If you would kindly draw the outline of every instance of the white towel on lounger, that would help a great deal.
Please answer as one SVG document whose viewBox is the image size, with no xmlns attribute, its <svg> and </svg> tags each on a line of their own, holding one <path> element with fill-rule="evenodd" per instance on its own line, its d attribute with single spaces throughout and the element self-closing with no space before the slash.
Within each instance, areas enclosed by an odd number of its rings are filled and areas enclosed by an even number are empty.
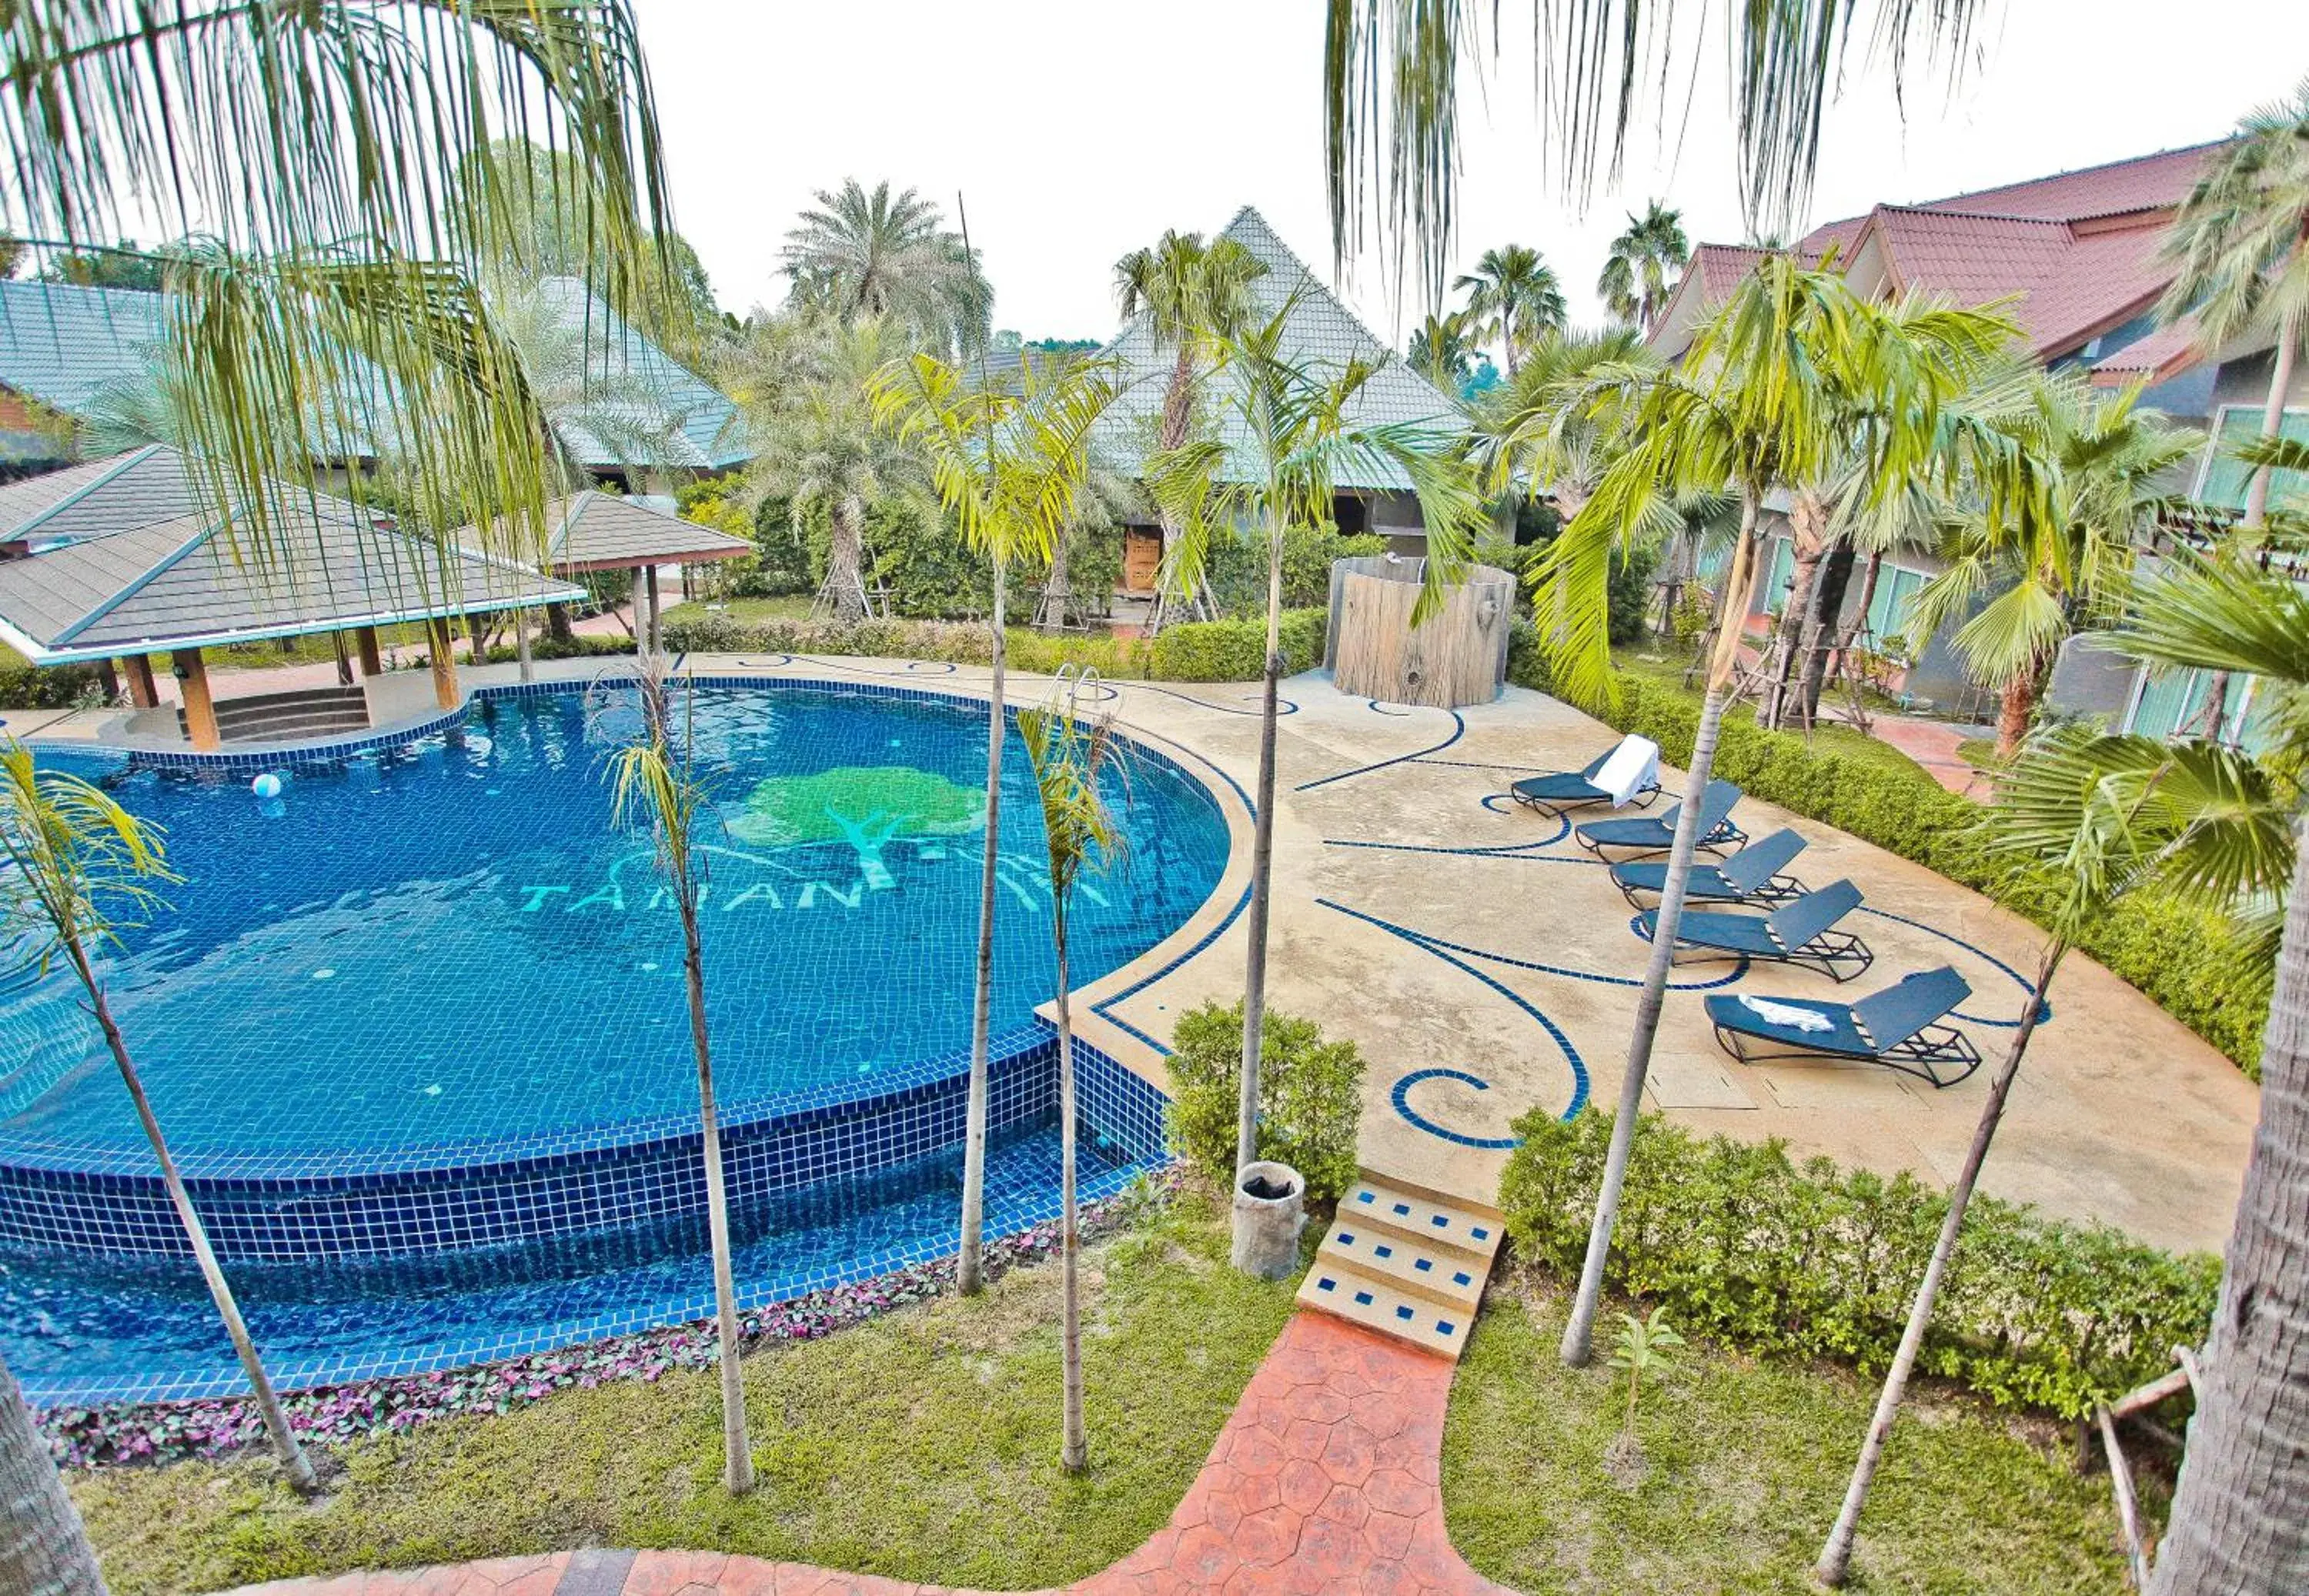
<svg viewBox="0 0 2309 1596">
<path fill-rule="evenodd" d="M 1738 998 L 1739 1003 L 1769 1024 L 1810 1032 L 1825 1031 L 1834 1029 L 1829 1019 L 1815 1011 L 1743 994 Z"/>
<path fill-rule="evenodd" d="M 1630 735 L 1616 747 L 1594 779 L 1594 786 L 1609 795 L 1613 807 L 1622 807 L 1656 784 L 1659 751 L 1656 744 L 1639 736 Z"/>
</svg>

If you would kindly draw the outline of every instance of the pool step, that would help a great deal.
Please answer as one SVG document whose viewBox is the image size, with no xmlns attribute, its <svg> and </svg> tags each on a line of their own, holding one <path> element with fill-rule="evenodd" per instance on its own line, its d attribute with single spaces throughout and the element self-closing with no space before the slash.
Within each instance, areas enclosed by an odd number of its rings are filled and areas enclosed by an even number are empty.
<svg viewBox="0 0 2309 1596">
<path fill-rule="evenodd" d="M 1297 1295 L 1299 1305 L 1334 1315 L 1456 1361 L 1462 1351 L 1504 1230 L 1497 1210 L 1365 1171 L 1341 1198 L 1332 1227 Z"/>
</svg>

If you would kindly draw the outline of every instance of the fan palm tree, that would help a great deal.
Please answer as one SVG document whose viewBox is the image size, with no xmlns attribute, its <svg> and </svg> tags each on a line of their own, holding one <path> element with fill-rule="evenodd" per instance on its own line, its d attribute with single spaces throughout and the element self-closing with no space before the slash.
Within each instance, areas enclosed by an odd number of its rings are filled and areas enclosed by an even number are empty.
<svg viewBox="0 0 2309 1596">
<path fill-rule="evenodd" d="M 747 1431 L 730 1223 L 705 1004 L 700 904 L 706 868 L 697 833 L 701 821 L 715 815 L 712 799 L 696 772 L 690 725 L 676 726 L 662 654 L 644 653 L 634 683 L 642 720 L 638 738 L 616 752 L 611 765 L 613 824 L 645 830 L 653 836 L 654 862 L 679 918 L 684 946 L 683 966 L 700 1102 L 703 1163 L 714 1289 L 724 1449 L 724 1487 L 734 1497 L 751 1491 L 755 1477 Z"/>
<path fill-rule="evenodd" d="M 2260 433 L 2264 439 L 2279 436 L 2297 356 L 2309 328 L 2309 79 L 2288 99 L 2256 109 L 2239 123 L 2236 135 L 2184 199 L 2166 238 L 2164 254 L 2178 269 L 2158 308 L 2166 321 L 2193 315 L 2204 346 L 2219 346 L 2250 331 L 2275 333 L 2272 370 Z M 2256 529 L 2265 522 L 2273 471 L 2263 466 L 2251 478 L 2243 525 Z"/>
<path fill-rule="evenodd" d="M 2198 447 L 2199 436 L 2136 407 L 2136 391 L 2110 394 L 2096 391 L 2077 374 L 2028 372 L 2011 389 L 2012 402 L 1995 406 L 1993 425 L 2048 467 L 2048 514 L 2015 519 L 1978 505 L 1962 505 L 1941 547 L 1946 565 L 1911 600 L 1907 625 L 1915 635 L 1928 636 L 1955 624 L 1952 643 L 1974 677 L 2000 694 L 1997 746 L 2001 759 L 2017 754 L 2060 645 L 2073 629 L 2118 612 L 2131 587 L 2137 548 L 2167 500 L 2162 479 Z"/>
<path fill-rule="evenodd" d="M 1476 341 L 1470 325 L 1470 312 L 1464 310 L 1439 315 L 1430 314 L 1410 337 L 1405 360 L 1447 396 L 1458 397 L 1470 374 Z"/>
<path fill-rule="evenodd" d="M 1075 887 L 1085 869 L 1104 869 L 1120 846 L 1120 835 L 1099 790 L 1104 770 L 1116 751 L 1110 716 L 1085 721 L 1077 713 L 1076 700 L 1084 677 L 1062 679 L 1057 700 L 1048 707 L 1024 709 L 1018 715 L 1019 733 L 1034 775 L 1045 834 L 1051 886 L 1062 1152 L 1061 1174 L 1062 1350 L 1063 1375 L 1062 1467 L 1071 1474 L 1086 1466 L 1078 1285 L 1079 1229 L 1077 1196 L 1077 1107 L 1068 989 L 1068 920 Z"/>
<path fill-rule="evenodd" d="M 1453 289 L 1468 293 L 1466 313 L 1472 333 L 1479 339 L 1495 339 L 1500 343 L 1509 382 L 1517 376 L 1523 353 L 1544 333 L 1561 332 L 1566 322 L 1566 306 L 1560 281 L 1536 249 L 1512 243 L 1483 253 L 1474 271 L 1455 280 Z"/>
<path fill-rule="evenodd" d="M 320 0 L 285 8 L 221 0 L 84 0 L 18 8 L 0 21 L 0 71 L 13 89 L 0 108 L 0 139 L 14 155 L 2 178 L 13 229 L 45 254 L 139 254 L 114 246 L 133 210 L 139 230 L 210 240 L 198 249 L 168 251 L 175 301 L 165 325 L 186 387 L 197 487 L 216 512 L 243 506 L 234 523 L 244 557 L 268 558 L 286 531 L 263 477 L 319 488 L 322 458 L 372 453 L 386 439 L 407 447 L 416 509 L 463 512 L 419 517 L 437 537 L 469 521 L 511 554 L 541 555 L 545 539 L 544 420 L 464 263 L 494 257 L 506 240 L 514 198 L 494 168 L 463 180 L 473 155 L 512 131 L 534 129 L 572 157 L 566 175 L 597 218 L 604 290 L 622 308 L 647 298 L 641 262 L 662 248 L 665 189 L 649 80 L 626 0 L 570 0 L 543 8 L 523 0 L 428 0 L 383 10 L 362 0 Z"/>
<path fill-rule="evenodd" d="M 2309 1276 L 2309 1232 L 2299 1221 L 2302 1192 L 2309 1189 L 2309 811 L 2296 796 L 2289 822 L 2294 843 L 2276 961 L 2276 982 L 2261 1051 L 2260 1119 L 2230 1238 L 2209 1341 L 2199 1357 L 2195 1414 L 2149 1591 L 2160 1596 L 2210 1591 L 2275 1591 L 2296 1588 L 2309 1562 L 2309 1519 L 2300 1511 L 2309 1471 L 2309 1313 L 2300 1286 Z M 2268 763 L 2293 773 L 2309 767 L 2309 600 L 2293 582 L 2245 558 L 2202 556 L 2176 550 L 2156 582 L 2140 584 L 2131 620 L 2110 635 L 2120 650 L 2153 666 L 2253 675 L 2270 709 L 2260 719 L 2270 740 Z"/>
<path fill-rule="evenodd" d="M 748 468 L 748 493 L 756 504 L 773 496 L 788 502 L 797 515 L 823 511 L 830 528 L 827 565 L 816 605 L 843 625 L 857 624 L 875 611 L 867 577 L 866 532 L 870 513 L 881 505 L 927 501 L 932 490 L 929 462 L 918 447 L 877 423 L 873 391 L 876 375 L 913 345 L 896 323 L 873 316 L 848 323 L 802 311 L 759 321 L 720 365 L 723 379 L 744 414 L 757 452 Z"/>
<path fill-rule="evenodd" d="M 284 1414 L 116 1021 L 95 959 L 133 919 L 162 905 L 157 887 L 179 880 L 168 864 L 160 828 L 140 821 L 99 788 L 67 772 L 39 768 L 23 744 L 0 739 L 0 854 L 8 867 L 0 884 L 0 945 L 10 946 L 42 974 L 62 962 L 80 984 L 154 1154 L 169 1201 L 246 1376 L 266 1432 L 294 1488 L 308 1495 L 317 1480 Z"/>
<path fill-rule="evenodd" d="M 0 1361 L 0 1500 L 9 1504 L 9 1514 L 0 1527 L 0 1589 L 39 1596 L 105 1596 L 106 1587 L 85 1530 L 11 1372 Z"/>
<path fill-rule="evenodd" d="M 910 187 L 894 195 L 886 181 L 869 191 L 853 178 L 836 190 L 816 192 L 818 209 L 803 211 L 781 253 L 794 305 L 822 310 L 844 322 L 868 318 L 893 322 L 929 350 L 950 357 L 984 345 L 990 335 L 992 295 L 963 237 L 945 229 L 939 209 Z"/>
<path fill-rule="evenodd" d="M 1613 316 L 1647 333 L 1654 327 L 1690 257 L 1689 245 L 1681 226 L 1681 213 L 1653 200 L 1641 218 L 1630 215 L 1628 227 L 1613 241 L 1596 288 Z"/>
<path fill-rule="evenodd" d="M 1976 1186 L 2051 986 L 2068 951 L 2129 892 L 2152 882 L 2219 906 L 2281 888 L 2293 866 L 2289 816 L 2274 797 L 2270 779 L 2243 755 L 2208 743 L 2174 746 L 2139 737 L 2109 737 L 2077 728 L 2054 728 L 2033 739 L 2003 777 L 1982 828 L 1992 850 L 2051 867 L 2061 891 L 2044 916 L 2048 933 L 2011 1041 L 1989 1088 L 1971 1143 L 1950 1192 L 1945 1215 L 1865 1436 L 1843 1505 L 1814 1567 L 1820 1583 L 1838 1587 L 1848 1576 L 1859 1521 L 1926 1332 Z"/>
<path fill-rule="evenodd" d="M 1591 193 L 1600 177 L 1617 177 L 1630 127 L 1679 125 L 1668 86 L 1692 77 L 1667 67 L 1693 58 L 1718 29 L 1728 47 L 1740 197 L 1753 232 L 1777 232 L 1805 213 L 1824 112 L 1838 86 L 1839 65 L 1855 41 L 1881 49 L 1901 83 L 1924 62 L 1956 78 L 1973 57 L 1973 35 L 1987 0 L 1880 0 L 1834 6 L 1636 0 L 1531 0 L 1536 36 L 1535 92 L 1546 99 L 1552 141 L 1545 177 L 1577 196 Z M 1387 0 L 1327 0 L 1322 8 L 1323 160 L 1336 259 L 1342 263 L 1365 241 L 1367 212 L 1374 212 L 1385 259 L 1409 259 L 1424 299 L 1438 300 L 1452 254 L 1459 199 L 1461 77 L 1486 72 L 1500 39 L 1495 0 L 1442 0 L 1410 6 Z"/>
<path fill-rule="evenodd" d="M 926 457 L 939 496 L 971 545 L 989 556 L 992 565 L 988 763 L 957 1282 L 966 1295 L 981 1286 L 993 950 L 1005 710 L 1007 578 L 1013 563 L 1046 560 L 1070 526 L 1093 466 L 1091 434 L 1116 393 L 1111 361 L 1057 362 L 1046 374 L 1033 362 L 1022 363 L 1016 391 L 1000 390 L 986 380 L 982 358 L 976 376 L 926 353 L 886 365 L 871 383 L 871 402 L 878 425 Z"/>
<path fill-rule="evenodd" d="M 1632 444 L 1604 471 L 1593 496 L 1534 567 L 1535 610 L 1546 618 L 1540 642 L 1559 691 L 1577 703 L 1599 704 L 1611 694 L 1606 586 L 1611 557 L 1650 535 L 1659 493 L 1732 492 L 1740 501 L 1740 530 L 1723 594 L 1687 781 L 1693 795 L 1708 784 L 1754 574 L 1764 498 L 1783 482 L 1817 480 L 1855 436 L 1866 440 L 1863 495 L 1871 503 L 1890 499 L 1918 479 L 1969 472 L 1998 489 L 1986 502 L 2001 513 L 2019 496 L 2014 452 L 1999 434 L 1944 436 L 1942 410 L 2011 335 L 2011 323 L 1995 315 L 1908 301 L 1881 305 L 1859 299 L 1840 274 L 1769 256 L 1702 326 L 1682 362 L 1664 372 L 1604 367 L 1591 380 L 1591 407 L 1624 407 Z M 1694 853 L 1699 804 L 1686 803 L 1673 841 L 1630 1048 L 1628 1066 L 1578 1291 L 1561 1345 L 1567 1364 L 1586 1363 L 1620 1194 Z"/>
<path fill-rule="evenodd" d="M 1174 353 L 1154 442 L 1154 453 L 1167 453 L 1184 446 L 1194 423 L 1196 397 L 1211 341 L 1238 332 L 1254 312 L 1253 283 L 1267 274 L 1267 266 L 1238 240 L 1222 236 L 1206 243 L 1201 235 L 1171 230 L 1154 247 L 1137 249 L 1115 263 L 1114 286 L 1119 312 L 1126 322 L 1144 313 L 1157 349 Z M 1192 612 L 1202 597 L 1198 588 L 1175 592 L 1167 579 L 1177 568 L 1171 556 L 1180 531 L 1169 512 L 1157 506 L 1163 546 L 1156 601 L 1144 630 L 1153 635 L 1179 612 Z"/>
<path fill-rule="evenodd" d="M 1455 437 L 1432 425 L 1362 422 L 1355 414 L 1358 398 L 1375 368 L 1358 359 L 1336 367 L 1298 364 L 1288 352 L 1288 324 L 1297 306 L 1295 294 L 1270 317 L 1213 341 L 1220 358 L 1222 431 L 1241 439 L 1237 451 L 1214 439 L 1196 440 L 1149 462 L 1149 487 L 1179 520 L 1183 531 L 1178 551 L 1186 581 L 1197 582 L 1213 538 L 1247 531 L 1265 542 L 1268 570 L 1262 720 L 1255 815 L 1246 979 L 1243 1065 L 1238 1132 L 1238 1169 L 1258 1158 L 1257 1117 L 1272 867 L 1279 686 L 1284 665 L 1280 642 L 1283 554 L 1288 531 L 1331 526 L 1335 491 L 1339 482 L 1397 481 L 1409 486 L 1420 503 L 1428 550 L 1414 625 L 1425 618 L 1463 572 L 1481 509 L 1473 478 Z"/>
</svg>

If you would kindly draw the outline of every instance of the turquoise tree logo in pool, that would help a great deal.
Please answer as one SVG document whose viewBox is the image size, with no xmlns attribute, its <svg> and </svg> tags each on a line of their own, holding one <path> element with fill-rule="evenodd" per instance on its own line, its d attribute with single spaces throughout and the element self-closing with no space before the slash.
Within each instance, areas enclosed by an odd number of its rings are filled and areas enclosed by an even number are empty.
<svg viewBox="0 0 2309 1596">
<path fill-rule="evenodd" d="M 723 827 L 731 845 L 704 844 L 714 869 L 701 899 L 723 910 L 815 909 L 825 903 L 857 910 L 869 892 L 888 892 L 899 884 L 891 868 L 894 850 L 905 847 L 917 863 L 938 863 L 949 858 L 945 839 L 980 833 L 984 819 L 983 792 L 911 766 L 837 767 L 811 774 L 767 778 L 756 785 L 740 806 L 722 805 Z M 666 895 L 653 876 L 651 853 L 641 849 L 611 863 L 606 882 L 583 893 L 566 884 L 533 884 L 522 888 L 521 910 L 534 914 L 556 908 L 568 913 L 667 909 Z M 1047 903 L 1050 883 L 1042 859 L 1003 852 L 996 858 L 1000 882 L 1024 906 Z"/>
</svg>

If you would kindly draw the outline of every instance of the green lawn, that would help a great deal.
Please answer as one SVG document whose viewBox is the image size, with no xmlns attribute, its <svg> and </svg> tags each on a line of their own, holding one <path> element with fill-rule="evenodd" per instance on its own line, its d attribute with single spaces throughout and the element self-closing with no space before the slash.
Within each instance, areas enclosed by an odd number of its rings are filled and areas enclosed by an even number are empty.
<svg viewBox="0 0 2309 1596">
<path fill-rule="evenodd" d="M 458 1419 L 343 1447 L 333 1496 L 317 1506 L 296 1502 L 264 1458 L 76 1476 L 73 1490 L 120 1595 L 215 1588 L 286 1575 L 601 1545 L 711 1548 L 957 1585 L 1016 1589 L 1068 1583 L 1125 1556 L 1166 1521 L 1290 1309 L 1293 1283 L 1258 1285 L 1232 1273 L 1218 1204 L 1191 1195 L 1089 1254 L 1085 1341 L 1093 1468 L 1077 1481 L 1057 1470 L 1056 1270 L 1015 1271 L 976 1303 L 947 1298 L 815 1342 L 757 1351 L 745 1366 L 762 1486 L 742 1504 L 721 1493 L 715 1383 L 706 1371 L 565 1393 L 501 1416 Z M 1478 1330 L 1455 1387 L 1443 1463 L 1448 1518 L 1458 1548 L 1485 1574 L 1530 1592 L 1795 1592 L 1838 1497 L 1872 1392 L 1845 1373 L 1765 1366 L 1694 1346 L 1645 1406 L 1650 1479 L 1631 1493 L 1607 1479 L 1601 1463 L 1624 1389 L 1605 1367 L 1568 1374 L 1554 1358 L 1556 1311 L 1501 1289 Z M 2074 1478 L 2042 1437 L 1973 1408 L 1927 1404 L 1898 1431 L 1863 1542 L 1861 1590 L 1985 1592 L 2109 1591 L 2118 1578 L 2106 1480 Z"/>
<path fill-rule="evenodd" d="M 1819 750 L 1864 761 L 1926 783 L 1934 781 L 1930 773 L 1898 748 L 1841 723 L 1820 723 L 1811 733 L 1812 745 Z M 1688 660 L 1682 652 L 1648 643 L 1613 650 L 1613 665 L 1618 670 L 1644 678 L 1647 686 L 1664 686 L 1686 695 L 1696 704 L 1702 696 L 1696 687 L 1688 689 L 1683 685 Z M 1754 721 L 1757 706 L 1751 702 L 1742 702 L 1727 712 L 1727 718 Z M 1824 697 L 1823 712 L 1829 706 Z"/>
<path fill-rule="evenodd" d="M 739 598 L 722 602 L 715 613 L 736 624 L 751 625 L 779 621 L 804 621 L 809 619 L 814 599 L 807 594 L 759 598 Z M 708 611 L 705 602 L 691 601 L 667 605 L 664 617 L 667 623 L 704 619 Z"/>
<path fill-rule="evenodd" d="M 1531 1593 L 1800 1592 L 1810 1589 L 1809 1568 L 1838 1508 L 1877 1389 L 1844 1371 L 1759 1363 L 1708 1347 L 1684 1348 L 1658 1389 L 1646 1389 L 1639 1428 L 1648 1471 L 1632 1490 L 1607 1477 L 1604 1457 L 1624 1417 L 1624 1378 L 1599 1359 L 1587 1370 L 1566 1370 L 1556 1353 L 1563 1316 L 1559 1298 L 1496 1289 L 1454 1385 L 1442 1464 L 1448 1522 L 1457 1549 L 1485 1575 Z M 2066 1464 L 2051 1426 L 2035 1435 L 1999 1416 L 1912 1390 L 1910 1413 L 1895 1430 L 1863 1524 L 1854 1590 L 1976 1595 L 2115 1591 L 2122 1577 L 2115 1519 L 2106 1476 L 2077 1477 Z"/>
</svg>

